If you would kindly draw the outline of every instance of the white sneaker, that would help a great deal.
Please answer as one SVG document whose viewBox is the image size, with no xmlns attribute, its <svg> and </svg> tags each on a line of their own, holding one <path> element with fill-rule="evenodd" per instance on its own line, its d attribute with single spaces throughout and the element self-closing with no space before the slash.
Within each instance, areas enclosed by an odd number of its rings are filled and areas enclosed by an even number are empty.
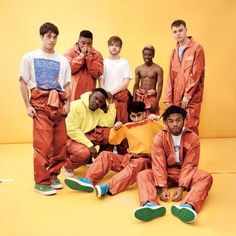
<svg viewBox="0 0 236 236">
<path fill-rule="evenodd" d="M 64 168 L 64 175 L 68 177 L 74 177 L 75 175 L 75 173 L 73 169 L 70 169 Z"/>
</svg>

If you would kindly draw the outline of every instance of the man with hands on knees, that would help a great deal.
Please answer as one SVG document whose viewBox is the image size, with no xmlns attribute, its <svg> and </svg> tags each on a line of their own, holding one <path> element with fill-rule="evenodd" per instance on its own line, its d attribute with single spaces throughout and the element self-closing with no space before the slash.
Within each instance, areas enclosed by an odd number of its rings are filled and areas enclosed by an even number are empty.
<svg viewBox="0 0 236 236">
<path fill-rule="evenodd" d="M 73 177 L 74 175 L 74 169 L 79 167 L 88 163 L 91 159 L 96 157 L 98 153 L 95 146 L 100 145 L 100 150 L 106 150 L 110 146 L 108 142 L 109 128 L 113 126 L 115 121 L 116 113 L 115 106 L 112 101 L 112 98 L 108 98 L 107 92 L 103 88 L 98 88 L 91 92 L 87 92 L 81 95 L 81 99 L 71 102 L 71 110 L 66 119 L 67 133 L 69 137 L 67 144 L 67 153 L 66 162 L 64 166 L 64 173 L 66 176 Z M 106 113 L 101 109 L 107 101 L 108 112 Z M 108 150 L 112 150 L 112 148 Z"/>
<path fill-rule="evenodd" d="M 148 221 L 165 215 L 166 209 L 157 202 L 157 191 L 160 191 L 160 200 L 167 202 L 169 199 L 175 202 L 182 200 L 184 191 L 189 191 L 184 199 L 183 204 L 173 205 L 171 208 L 171 213 L 185 223 L 190 223 L 195 221 L 197 217 L 197 214 L 205 201 L 212 184 L 212 176 L 207 172 L 198 169 L 198 165 L 200 156 L 200 141 L 198 135 L 189 129 L 184 127 L 185 120 L 187 114 L 186 109 L 173 105 L 166 109 L 162 116 L 167 128 L 163 130 L 154 137 L 151 154 L 152 162 L 152 169 L 145 170 L 139 173 L 137 177 L 139 192 L 140 203 L 141 207 L 137 208 L 134 212 L 134 216 L 141 221 Z M 177 187 L 177 188 L 171 197 L 167 189 L 171 187 Z"/>
</svg>

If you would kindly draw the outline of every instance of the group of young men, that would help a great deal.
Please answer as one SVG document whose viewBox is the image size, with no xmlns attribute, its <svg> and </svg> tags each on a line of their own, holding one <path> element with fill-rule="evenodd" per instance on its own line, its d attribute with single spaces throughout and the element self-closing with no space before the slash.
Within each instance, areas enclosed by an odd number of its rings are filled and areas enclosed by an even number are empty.
<svg viewBox="0 0 236 236">
<path fill-rule="evenodd" d="M 206 172 L 198 169 L 198 165 L 200 154 L 200 145 L 198 128 L 204 81 L 204 52 L 202 46 L 187 36 L 186 23 L 182 20 L 175 20 L 170 27 L 177 42 L 177 46 L 172 52 L 164 102 L 167 106 L 160 120 L 159 111 L 159 103 L 162 92 L 163 78 L 163 69 L 153 62 L 155 48 L 151 45 L 145 46 L 142 51 L 144 63 L 136 68 L 133 95 L 129 92 L 128 87 L 132 74 L 128 61 L 120 56 L 123 41 L 117 36 L 112 36 L 108 41 L 109 56 L 104 61 L 101 54 L 92 47 L 93 35 L 89 30 L 81 30 L 78 42 L 62 56 L 53 51 L 59 34 L 58 28 L 53 24 L 48 22 L 42 25 L 39 31 L 42 42 L 42 48 L 25 54 L 21 63 L 19 80 L 21 91 L 28 114 L 33 120 L 34 173 L 35 185 L 35 191 L 44 195 L 52 195 L 63 186 L 58 177 L 63 166 L 66 177 L 65 184 L 73 190 L 91 192 L 95 190 L 98 197 L 116 194 L 123 191 L 137 181 L 141 206 L 134 211 L 134 216 L 141 221 L 148 221 L 165 215 L 166 209 L 157 200 L 158 191 L 163 202 L 170 199 L 175 202 L 182 200 L 184 191 L 188 192 L 184 199 L 184 203 L 172 206 L 171 210 L 172 214 L 184 222 L 189 223 L 195 221 L 199 211 L 207 196 L 212 184 L 212 176 Z M 84 178 L 75 178 L 75 169 L 87 164 L 91 165 Z M 97 183 L 111 170 L 117 172 L 108 183 L 102 184 Z M 168 187 L 178 187 L 171 197 L 168 192 Z M 96 88 L 98 80 L 99 88 Z"/>
</svg>

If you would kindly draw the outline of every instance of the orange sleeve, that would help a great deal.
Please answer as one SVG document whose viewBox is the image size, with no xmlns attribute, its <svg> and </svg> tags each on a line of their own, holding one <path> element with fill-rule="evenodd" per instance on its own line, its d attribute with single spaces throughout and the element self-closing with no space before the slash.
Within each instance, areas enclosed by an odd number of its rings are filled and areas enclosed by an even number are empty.
<svg viewBox="0 0 236 236">
<path fill-rule="evenodd" d="M 93 78 L 97 78 L 101 76 L 103 73 L 103 58 L 101 54 L 97 52 L 92 54 L 91 54 L 86 57 L 86 61 L 87 67 L 89 71 Z"/>
<path fill-rule="evenodd" d="M 169 73 L 167 82 L 166 87 L 164 101 L 164 103 L 172 104 L 173 102 L 173 83 L 172 68 L 172 64 L 175 51 L 175 49 L 174 49 L 171 56 L 169 66 Z"/>
<path fill-rule="evenodd" d="M 195 139 L 191 140 L 190 144 L 188 145 L 191 147 L 187 147 L 188 150 L 184 158 L 183 163 L 181 167 L 181 170 L 179 180 L 179 186 L 182 186 L 188 189 L 191 182 L 193 176 L 198 167 L 199 160 L 200 156 L 200 142 L 198 137 L 196 135 Z"/>
<path fill-rule="evenodd" d="M 109 136 L 109 143 L 113 145 L 117 145 L 120 144 L 123 139 L 125 139 L 126 136 L 125 135 L 124 126 L 121 127 L 121 128 L 117 130 L 113 127 L 110 131 Z"/>
<path fill-rule="evenodd" d="M 199 83 L 204 75 L 205 60 L 204 51 L 201 45 L 198 45 L 195 52 L 193 65 L 192 70 L 192 72 L 187 79 L 188 82 L 186 87 L 184 96 L 185 96 L 190 99 L 191 99 L 197 88 L 199 84 Z"/>
<path fill-rule="evenodd" d="M 71 71 L 72 75 L 76 73 L 80 70 L 83 65 L 85 61 L 85 57 L 83 56 L 82 56 L 75 51 L 74 48 L 72 48 L 68 50 L 64 55 L 68 60 L 71 68 Z"/>
<path fill-rule="evenodd" d="M 159 132 L 154 138 L 151 151 L 152 166 L 152 170 L 154 175 L 155 185 L 161 187 L 167 187 L 167 178 L 166 157 L 163 144 L 163 137 L 164 133 L 163 132 Z"/>
</svg>

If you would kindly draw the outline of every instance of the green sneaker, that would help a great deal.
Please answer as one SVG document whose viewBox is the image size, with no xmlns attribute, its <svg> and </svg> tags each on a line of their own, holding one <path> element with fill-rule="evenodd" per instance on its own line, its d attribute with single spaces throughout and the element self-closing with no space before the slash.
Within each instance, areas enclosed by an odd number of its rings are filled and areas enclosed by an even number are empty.
<svg viewBox="0 0 236 236">
<path fill-rule="evenodd" d="M 134 217 L 141 221 L 150 221 L 156 218 L 158 218 L 164 216 L 166 212 L 166 208 L 162 206 L 148 202 L 144 206 L 137 208 L 134 212 Z"/>
<path fill-rule="evenodd" d="M 175 205 L 171 207 L 171 210 L 172 214 L 178 218 L 185 223 L 191 223 L 197 220 L 197 214 L 192 208 L 189 204 L 178 204 L 180 205 Z"/>
<path fill-rule="evenodd" d="M 52 195 L 56 194 L 56 190 L 51 187 L 50 185 L 40 184 L 35 184 L 35 188 L 34 189 L 36 192 L 46 196 Z"/>
<path fill-rule="evenodd" d="M 59 179 L 58 178 L 54 178 L 52 179 L 51 180 L 51 187 L 55 189 L 62 189 L 63 187 L 63 186 Z"/>
</svg>

